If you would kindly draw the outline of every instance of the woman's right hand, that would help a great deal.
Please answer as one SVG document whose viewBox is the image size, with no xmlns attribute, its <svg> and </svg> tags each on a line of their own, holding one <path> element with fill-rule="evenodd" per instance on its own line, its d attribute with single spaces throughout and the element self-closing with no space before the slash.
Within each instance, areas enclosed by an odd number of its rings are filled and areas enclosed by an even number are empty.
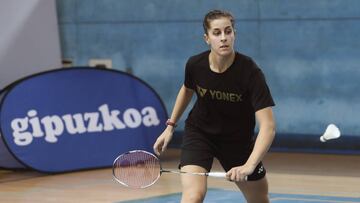
<svg viewBox="0 0 360 203">
<path fill-rule="evenodd" d="M 160 154 L 166 150 L 168 144 L 171 140 L 173 135 L 174 129 L 174 127 L 172 126 L 167 126 L 167 127 L 163 132 L 157 139 L 153 146 L 153 151 L 154 149 L 155 154 L 159 156 Z"/>
</svg>

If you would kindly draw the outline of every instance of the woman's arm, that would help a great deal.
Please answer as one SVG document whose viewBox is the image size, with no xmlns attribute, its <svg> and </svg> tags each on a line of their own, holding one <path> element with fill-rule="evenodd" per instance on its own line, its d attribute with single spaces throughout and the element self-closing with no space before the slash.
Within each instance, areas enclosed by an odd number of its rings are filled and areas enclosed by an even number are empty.
<svg viewBox="0 0 360 203">
<path fill-rule="evenodd" d="M 275 136 L 275 121 L 273 116 L 272 107 L 268 107 L 263 109 L 259 110 L 255 113 L 257 120 L 259 124 L 259 132 L 255 144 L 254 148 L 250 156 L 247 161 L 244 165 L 233 168 L 227 172 L 227 176 L 230 180 L 235 181 L 240 181 L 245 180 L 245 177 L 253 173 L 253 172 L 256 167 L 264 157 L 268 151 L 272 143 Z"/>
<path fill-rule="evenodd" d="M 194 91 L 191 89 L 187 88 L 183 85 L 180 89 L 176 99 L 175 105 L 174 105 L 170 119 L 171 122 L 176 123 L 179 119 L 185 110 L 192 98 Z M 168 125 L 161 135 L 158 138 L 155 143 L 153 147 L 155 153 L 158 155 L 166 150 L 166 148 L 172 137 L 174 130 L 175 126 Z"/>
<path fill-rule="evenodd" d="M 172 113 L 170 119 L 170 121 L 176 123 L 179 119 L 185 110 L 192 98 L 194 91 L 191 89 L 187 88 L 183 85 L 180 89 L 180 90 L 176 99 L 175 105 L 174 105 Z"/>
<path fill-rule="evenodd" d="M 259 124 L 259 131 L 255 144 L 253 151 L 250 156 L 245 165 L 249 165 L 255 169 L 255 168 L 264 157 L 265 155 L 268 151 L 274 139 L 275 135 L 275 121 L 273 115 L 272 109 L 271 107 L 267 107 L 256 112 L 256 118 Z"/>
</svg>

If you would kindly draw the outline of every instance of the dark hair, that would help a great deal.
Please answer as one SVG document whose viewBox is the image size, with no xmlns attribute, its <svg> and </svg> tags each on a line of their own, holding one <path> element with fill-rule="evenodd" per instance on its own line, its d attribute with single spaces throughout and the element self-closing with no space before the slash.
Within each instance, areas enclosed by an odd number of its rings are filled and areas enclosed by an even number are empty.
<svg viewBox="0 0 360 203">
<path fill-rule="evenodd" d="M 219 10 L 210 10 L 205 16 L 203 21 L 203 25 L 204 31 L 206 34 L 208 33 L 207 30 L 210 29 L 210 22 L 213 20 L 218 19 L 222 17 L 230 18 L 228 19 L 231 21 L 232 27 L 234 27 L 235 21 L 233 16 L 230 12 Z"/>
</svg>

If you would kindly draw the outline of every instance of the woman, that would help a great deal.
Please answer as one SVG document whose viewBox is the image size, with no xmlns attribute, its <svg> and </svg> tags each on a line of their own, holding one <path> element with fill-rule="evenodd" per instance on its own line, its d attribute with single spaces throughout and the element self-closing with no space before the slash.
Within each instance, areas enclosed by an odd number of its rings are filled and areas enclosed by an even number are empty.
<svg viewBox="0 0 360 203">
<path fill-rule="evenodd" d="M 256 202 L 263 203 L 269 202 L 268 195 L 268 186 L 265 169 L 261 161 L 267 152 L 275 136 L 275 123 L 272 110 L 274 103 L 262 72 L 251 58 L 234 51 L 234 42 L 235 38 L 234 19 L 232 15 L 226 11 L 214 10 L 206 14 L 203 24 L 205 33 L 204 40 L 209 45 L 210 50 L 191 57 L 186 64 L 184 85 L 180 89 L 170 118 L 167 122 L 167 127 L 154 143 L 154 152 L 159 155 L 165 150 L 172 137 L 177 122 L 192 98 L 194 91 L 197 95 L 197 100 L 186 120 L 181 153 L 180 167 L 182 171 L 191 172 L 210 172 L 214 156 L 218 159 L 226 172 L 226 177 L 235 183 L 250 203 Z M 207 189 L 207 178 L 202 176 L 181 175 L 183 192 L 181 203 L 203 202 Z M 255 140 L 254 136 L 255 118 L 259 125 L 259 132 Z"/>
</svg>

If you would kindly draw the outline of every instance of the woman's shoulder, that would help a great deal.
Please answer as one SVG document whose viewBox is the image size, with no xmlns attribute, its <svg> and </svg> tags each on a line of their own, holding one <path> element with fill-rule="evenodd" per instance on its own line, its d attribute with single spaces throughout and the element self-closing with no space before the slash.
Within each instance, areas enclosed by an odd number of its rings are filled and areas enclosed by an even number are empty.
<svg viewBox="0 0 360 203">
<path fill-rule="evenodd" d="M 188 65 L 196 65 L 200 63 L 204 63 L 208 62 L 208 57 L 210 53 L 210 51 L 208 50 L 206 51 L 205 51 L 201 53 L 194 55 L 190 57 L 189 58 L 187 62 Z"/>
<path fill-rule="evenodd" d="M 253 59 L 253 58 L 249 56 L 239 52 L 236 52 L 236 59 L 239 64 L 241 64 L 241 68 L 242 67 L 252 72 L 252 71 L 256 71 L 256 70 L 260 69 L 257 64 Z"/>
<path fill-rule="evenodd" d="M 253 58 L 249 56 L 242 53 L 236 51 L 235 53 L 236 55 L 236 60 L 238 60 L 244 62 L 251 63 L 255 63 L 253 59 L 251 59 Z"/>
</svg>

